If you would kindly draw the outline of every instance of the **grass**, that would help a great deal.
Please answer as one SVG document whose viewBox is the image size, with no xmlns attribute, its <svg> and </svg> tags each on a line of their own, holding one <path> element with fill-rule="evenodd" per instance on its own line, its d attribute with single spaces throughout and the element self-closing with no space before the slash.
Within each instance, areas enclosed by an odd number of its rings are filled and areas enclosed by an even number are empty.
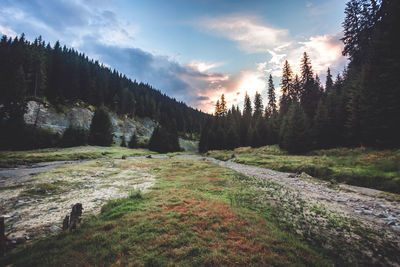
<svg viewBox="0 0 400 267">
<path fill-rule="evenodd" d="M 39 241 L 16 250 L 0 260 L 0 265 L 13 263 L 14 266 L 58 266 L 62 265 L 81 266 L 92 265 L 113 266 L 194 266 L 259 265 L 285 266 L 289 265 L 300 266 L 328 266 L 335 262 L 335 258 L 329 257 L 317 248 L 313 248 L 304 240 L 294 233 L 285 229 L 277 218 L 271 206 L 260 207 L 254 204 L 254 196 L 258 193 L 247 185 L 255 180 L 232 171 L 207 162 L 178 159 L 143 159 L 133 161 L 137 165 L 147 166 L 157 175 L 157 183 L 149 193 L 134 191 L 127 197 L 110 201 L 102 207 L 100 215 L 86 218 L 79 229 L 71 233 L 67 232 Z"/>
<path fill-rule="evenodd" d="M 143 156 L 155 153 L 145 149 L 132 149 L 115 146 L 110 147 L 90 146 L 79 146 L 81 147 L 61 148 L 53 148 L 41 149 L 26 151 L 0 151 L 0 167 L 14 167 L 18 165 L 23 165 L 41 162 L 78 160 L 102 158 L 107 157 L 120 157 L 124 155 L 127 156 Z"/>
<path fill-rule="evenodd" d="M 359 186 L 373 188 L 394 193 L 400 193 L 400 150 L 376 150 L 356 148 L 341 148 L 326 150 L 321 150 L 313 151 L 305 155 L 290 155 L 285 152 L 280 150 L 278 146 L 265 146 L 267 147 L 255 148 L 246 147 L 236 149 L 232 151 L 223 150 L 219 151 L 210 151 L 206 155 L 222 160 L 228 160 L 235 156 L 234 161 L 240 163 L 262 167 L 285 172 L 305 172 L 314 177 L 326 180 L 333 180 Z"/>
<path fill-rule="evenodd" d="M 102 208 L 100 215 L 87 217 L 76 231 L 63 233 L 19 248 L 0 260 L 0 266 L 11 264 L 15 266 L 169 266 L 224 266 L 228 265 L 251 266 L 294 266 L 367 265 L 372 263 L 371 258 L 389 255 L 395 263 L 399 259 L 391 244 L 387 244 L 376 234 L 365 228 L 356 221 L 330 211 L 323 205 L 305 201 L 300 193 L 281 185 L 264 180 L 245 176 L 230 170 L 208 162 L 173 158 L 161 159 L 119 160 L 113 166 L 142 166 L 156 175 L 156 183 L 150 192 L 144 193 L 134 189 L 127 197 L 108 201 Z M 98 161 L 94 164 L 111 164 L 105 161 Z"/>
</svg>

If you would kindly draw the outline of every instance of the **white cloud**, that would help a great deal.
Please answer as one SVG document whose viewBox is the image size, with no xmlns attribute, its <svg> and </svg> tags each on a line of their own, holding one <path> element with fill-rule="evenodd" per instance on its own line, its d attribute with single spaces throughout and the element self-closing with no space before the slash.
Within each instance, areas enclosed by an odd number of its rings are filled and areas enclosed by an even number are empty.
<svg viewBox="0 0 400 267">
<path fill-rule="evenodd" d="M 194 60 L 189 63 L 189 67 L 191 67 L 196 70 L 200 72 L 205 72 L 209 70 L 220 66 L 224 64 L 220 63 L 210 63 L 202 61 Z"/>
<path fill-rule="evenodd" d="M 3 35 L 7 35 L 9 37 L 13 37 L 17 36 L 17 33 L 10 28 L 3 26 L 0 24 L 0 33 Z"/>
<path fill-rule="evenodd" d="M 319 75 L 324 74 L 328 67 L 337 72 L 341 71 L 346 63 L 346 58 L 342 54 L 343 45 L 340 40 L 341 36 L 340 32 L 335 34 L 330 34 L 311 36 L 306 41 L 294 43 L 290 46 L 278 52 L 275 50 L 271 50 L 267 51 L 271 54 L 271 58 L 268 62 L 268 70 L 274 76 L 279 78 L 281 74 L 281 70 L 285 60 L 288 60 L 294 72 L 299 74 L 300 70 L 300 62 L 304 52 L 306 52 L 310 58 L 314 72 Z"/>
<path fill-rule="evenodd" d="M 239 48 L 249 53 L 265 53 L 267 49 L 286 45 L 288 43 L 285 40 L 289 33 L 288 29 L 280 29 L 264 25 L 257 21 L 257 19 L 253 17 L 231 16 L 230 17 L 208 18 L 202 20 L 201 25 L 209 30 L 239 43 Z"/>
</svg>

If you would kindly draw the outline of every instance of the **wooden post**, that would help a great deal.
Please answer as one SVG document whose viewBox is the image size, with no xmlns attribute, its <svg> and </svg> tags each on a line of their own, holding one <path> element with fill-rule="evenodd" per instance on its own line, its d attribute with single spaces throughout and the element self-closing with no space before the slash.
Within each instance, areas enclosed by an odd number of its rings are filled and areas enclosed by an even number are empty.
<svg viewBox="0 0 400 267">
<path fill-rule="evenodd" d="M 0 256 L 4 256 L 6 249 L 6 244 L 5 227 L 5 219 L 4 217 L 0 217 Z"/>
</svg>

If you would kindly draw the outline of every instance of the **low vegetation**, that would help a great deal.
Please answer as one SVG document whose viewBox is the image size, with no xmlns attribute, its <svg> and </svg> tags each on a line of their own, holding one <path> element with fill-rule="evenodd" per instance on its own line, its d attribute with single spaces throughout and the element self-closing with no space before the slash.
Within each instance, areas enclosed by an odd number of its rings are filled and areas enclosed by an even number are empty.
<svg viewBox="0 0 400 267">
<path fill-rule="evenodd" d="M 18 165 L 23 165 L 41 162 L 59 161 L 80 160 L 101 158 L 108 157 L 135 156 L 143 156 L 155 153 L 145 149 L 134 149 L 134 150 L 117 146 L 108 147 L 92 146 L 79 146 L 81 147 L 61 148 L 51 148 L 26 151 L 0 151 L 0 167 L 14 167 Z"/>
<path fill-rule="evenodd" d="M 219 266 L 223 265 L 326 266 L 337 264 L 367 264 L 373 257 L 363 250 L 367 247 L 376 249 L 376 253 L 392 253 L 383 241 L 373 245 L 376 240 L 370 232 L 364 229 L 355 221 L 329 211 L 322 205 L 312 205 L 301 200 L 296 202 L 288 198 L 300 196 L 286 187 L 244 176 L 233 171 L 208 162 L 173 158 L 169 159 L 139 159 L 123 161 L 119 160 L 120 164 L 145 167 L 156 175 L 156 183 L 150 192 L 143 193 L 134 189 L 128 197 L 109 201 L 101 210 L 100 215 L 86 217 L 81 227 L 72 233 L 66 232 L 22 247 L 0 260 L 0 265 L 12 263 L 16 266 L 103 265 L 132 266 L 185 266 L 208 265 Z M 347 238 L 356 232 L 360 238 Z"/>
<path fill-rule="evenodd" d="M 326 180 L 334 180 L 345 183 L 382 190 L 395 193 L 400 193 L 400 150 L 377 150 L 357 148 L 341 148 L 325 150 L 316 150 L 303 155 L 290 155 L 276 146 L 264 146 L 266 147 L 254 148 L 246 147 L 233 150 L 219 150 L 209 151 L 206 155 L 222 160 L 228 160 L 232 158 L 234 162 L 246 164 L 286 172 L 305 172 L 314 177 Z"/>
</svg>

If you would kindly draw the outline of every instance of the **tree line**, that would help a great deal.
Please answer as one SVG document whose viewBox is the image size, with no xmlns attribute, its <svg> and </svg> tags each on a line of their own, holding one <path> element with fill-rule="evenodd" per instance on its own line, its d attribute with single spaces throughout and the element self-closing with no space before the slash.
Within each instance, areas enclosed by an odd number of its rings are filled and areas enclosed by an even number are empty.
<svg viewBox="0 0 400 267">
<path fill-rule="evenodd" d="M 23 33 L 20 37 L 10 38 L 4 35 L 0 41 L 0 109 L 1 127 L 9 128 L 17 124 L 23 124 L 23 115 L 26 110 L 26 102 L 30 99 L 49 102 L 54 105 L 69 105 L 81 101 L 96 107 L 103 105 L 119 114 L 126 114 L 130 116 L 148 117 L 157 121 L 165 127 L 175 129 L 180 133 L 199 133 L 204 119 L 207 115 L 180 102 L 164 94 L 147 84 L 134 81 L 94 60 L 90 59 L 84 54 L 62 45 L 57 41 L 53 46 L 44 42 L 40 36 L 32 42 L 26 40 Z M 10 125 L 5 125 L 6 120 Z"/>
<path fill-rule="evenodd" d="M 328 67 L 325 86 L 321 85 L 319 77 L 313 71 L 310 58 L 305 52 L 301 61 L 300 75 L 294 74 L 288 61 L 284 63 L 280 84 L 281 96 L 277 104 L 274 84 L 270 75 L 268 81 L 268 102 L 264 110 L 261 96 L 257 91 L 252 104 L 246 92 L 243 113 L 238 106 L 227 107 L 224 95 L 217 101 L 214 116 L 207 120 L 201 134 L 199 149 L 203 152 L 212 149 L 231 149 L 241 146 L 250 146 L 257 147 L 270 144 L 278 144 L 282 148 L 292 153 L 303 153 L 313 149 L 322 149 L 343 146 L 370 146 L 380 148 L 400 148 L 400 79 L 399 73 L 400 52 L 395 41 L 397 37 L 396 25 L 400 25 L 400 1 L 390 0 L 375 1 L 371 0 L 351 0 L 346 4 L 344 26 L 344 53 L 351 60 L 342 73 L 333 78 Z"/>
</svg>

